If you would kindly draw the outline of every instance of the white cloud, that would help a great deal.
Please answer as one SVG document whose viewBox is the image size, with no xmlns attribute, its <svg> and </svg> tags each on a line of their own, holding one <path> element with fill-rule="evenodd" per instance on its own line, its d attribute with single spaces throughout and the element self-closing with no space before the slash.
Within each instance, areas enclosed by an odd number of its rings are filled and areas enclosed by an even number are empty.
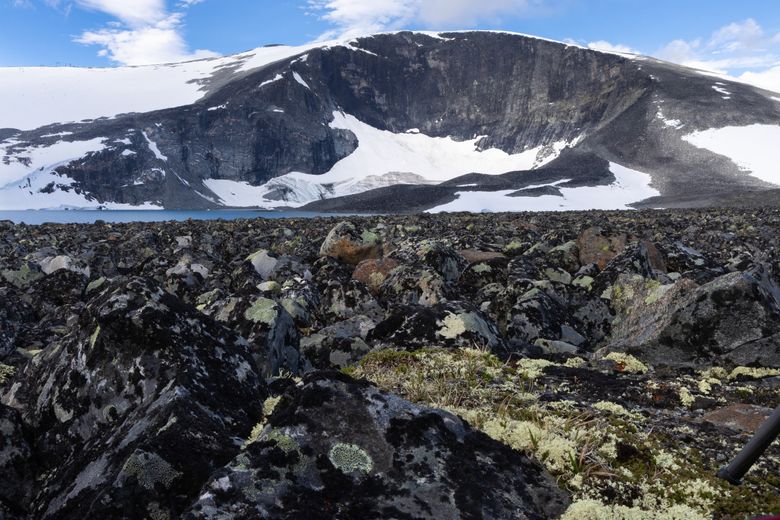
<svg viewBox="0 0 780 520">
<path fill-rule="evenodd" d="M 470 0 L 367 0 L 307 0 L 310 10 L 335 27 L 322 36 L 323 39 L 335 37 L 351 37 L 384 31 L 401 29 L 412 25 L 416 25 L 431 29 L 455 29 L 472 27 L 481 22 L 497 22 L 501 17 L 526 15 L 536 12 L 547 4 L 550 0 L 484 0 L 477 2 Z"/>
<path fill-rule="evenodd" d="M 587 47 L 593 50 L 615 53 L 630 54 L 641 54 L 640 51 L 630 47 L 626 45 L 618 44 L 613 44 L 607 41 L 601 40 L 588 43 Z"/>
<path fill-rule="evenodd" d="M 752 18 L 724 26 L 712 33 L 709 38 L 699 38 L 691 41 L 677 40 L 671 42 L 654 53 L 658 58 L 691 67 L 723 74 L 729 74 L 737 77 L 741 80 L 774 91 L 780 91 L 780 35 L 767 35 L 759 23 Z"/>
<path fill-rule="evenodd" d="M 85 9 L 99 11 L 107 14 L 118 19 L 122 22 L 132 27 L 139 27 L 159 22 L 165 19 L 168 15 L 167 9 L 164 0 L 134 0 L 130 2 L 126 0 L 76 0 L 76 4 L 80 7 Z"/>
<path fill-rule="evenodd" d="M 177 62 L 214 56 L 218 54 L 205 50 L 190 51 L 183 35 L 185 12 L 190 6 L 200 3 L 205 0 L 177 0 L 175 4 L 176 10 L 170 10 L 166 0 L 43 0 L 51 7 L 64 7 L 69 10 L 72 5 L 85 10 L 97 11 L 116 18 L 101 29 L 85 31 L 74 39 L 77 43 L 101 46 L 98 55 L 121 65 L 139 65 Z"/>
<path fill-rule="evenodd" d="M 773 67 L 759 72 L 753 72 L 749 71 L 742 74 L 739 79 L 743 81 L 771 91 L 780 93 L 780 62 Z"/>
</svg>

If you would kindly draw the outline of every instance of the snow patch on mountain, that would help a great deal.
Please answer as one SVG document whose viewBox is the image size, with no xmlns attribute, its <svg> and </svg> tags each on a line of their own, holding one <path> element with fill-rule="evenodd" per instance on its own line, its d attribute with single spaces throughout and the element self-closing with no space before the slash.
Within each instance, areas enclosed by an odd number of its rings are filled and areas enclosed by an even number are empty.
<svg viewBox="0 0 780 520">
<path fill-rule="evenodd" d="M 52 170 L 54 165 L 63 165 L 82 158 L 88 154 L 100 151 L 106 148 L 104 137 L 85 141 L 60 141 L 48 146 L 29 146 L 22 144 L 14 139 L 0 143 L 0 187 L 6 186 L 17 183 L 35 171 Z"/>
<path fill-rule="evenodd" d="M 741 169 L 766 182 L 780 186 L 780 149 L 778 145 L 780 141 L 780 126 L 756 124 L 747 126 L 735 126 L 698 131 L 683 137 L 684 140 L 695 146 L 729 158 Z"/>
<path fill-rule="evenodd" d="M 509 154 L 497 149 L 479 150 L 480 137 L 466 141 L 456 141 L 449 137 L 433 137 L 418 133 L 394 133 L 374 128 L 350 115 L 334 111 L 334 120 L 329 124 L 332 128 L 350 130 L 358 139 L 358 147 L 352 154 L 338 162 L 329 172 L 321 175 L 293 172 L 274 179 L 259 188 L 245 182 L 211 179 L 203 182 L 226 206 L 241 207 L 262 207 L 271 208 L 285 206 L 297 207 L 317 200 L 355 194 L 373 189 L 400 184 L 428 184 L 442 182 L 471 172 L 494 175 L 537 168 L 555 159 L 565 147 L 573 143 L 558 142 L 546 147 L 542 146 L 516 154 Z"/>
<path fill-rule="evenodd" d="M 260 89 L 268 85 L 283 79 L 283 77 L 281 74 L 277 74 L 274 78 L 261 82 L 259 86 L 258 85 L 258 89 Z"/>
<path fill-rule="evenodd" d="M 293 76 L 296 82 L 308 89 L 310 89 L 309 85 L 306 82 L 297 72 L 293 72 Z"/>
<path fill-rule="evenodd" d="M 484 191 L 471 191 L 457 192 L 458 199 L 447 204 L 431 209 L 428 213 L 455 212 L 486 212 L 555 211 L 588 210 L 620 210 L 631 209 L 630 204 L 652 197 L 659 196 L 660 192 L 650 186 L 651 180 L 650 175 L 614 163 L 610 163 L 610 170 L 616 179 L 612 184 L 605 186 L 581 187 L 569 188 L 559 187 L 562 196 L 546 195 L 536 197 L 510 196 L 519 190 L 505 190 L 492 192 Z M 528 187 L 533 188 L 559 185 L 568 181 L 564 181 Z"/>
<path fill-rule="evenodd" d="M 146 132 L 142 132 L 143 136 L 147 142 L 149 148 L 158 160 L 161 160 L 167 162 L 168 158 L 162 154 L 157 145 L 147 134 Z"/>
<path fill-rule="evenodd" d="M 0 189 L 0 207 L 4 210 L 74 209 L 147 210 L 163 210 L 161 206 L 150 201 L 136 206 L 128 204 L 112 203 L 101 203 L 90 196 L 82 192 L 75 187 L 75 181 L 69 177 L 57 174 L 53 170 L 68 163 L 64 162 L 49 169 L 35 171 L 27 176 L 20 182 L 6 185 Z"/>
</svg>

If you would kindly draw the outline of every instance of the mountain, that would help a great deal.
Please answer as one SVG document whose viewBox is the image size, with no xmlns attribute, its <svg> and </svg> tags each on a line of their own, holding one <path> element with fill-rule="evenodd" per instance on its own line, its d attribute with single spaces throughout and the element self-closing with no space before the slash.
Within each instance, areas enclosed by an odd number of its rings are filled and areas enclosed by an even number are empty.
<svg viewBox="0 0 780 520">
<path fill-rule="evenodd" d="M 26 209 L 66 207 L 204 209 L 227 207 L 300 207 L 320 211 L 496 211 L 698 206 L 746 200 L 774 200 L 780 181 L 780 94 L 646 57 L 606 53 L 517 34 L 492 32 L 416 33 L 404 32 L 298 47 L 269 46 L 235 56 L 167 65 L 105 69 L 53 68 L 0 68 L 0 209 Z"/>
</svg>

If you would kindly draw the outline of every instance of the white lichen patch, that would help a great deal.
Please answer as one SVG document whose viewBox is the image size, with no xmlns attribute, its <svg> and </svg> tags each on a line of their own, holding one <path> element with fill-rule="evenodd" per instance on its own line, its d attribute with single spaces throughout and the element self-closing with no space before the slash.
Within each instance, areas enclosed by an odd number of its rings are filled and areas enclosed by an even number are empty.
<svg viewBox="0 0 780 520">
<path fill-rule="evenodd" d="M 467 330 L 464 320 L 459 316 L 450 312 L 445 317 L 442 323 L 442 327 L 437 334 L 446 339 L 454 339 L 458 337 Z"/>
<path fill-rule="evenodd" d="M 780 369 L 767 368 L 737 367 L 728 375 L 728 380 L 734 380 L 738 378 L 762 379 L 764 378 L 780 376 Z"/>
</svg>

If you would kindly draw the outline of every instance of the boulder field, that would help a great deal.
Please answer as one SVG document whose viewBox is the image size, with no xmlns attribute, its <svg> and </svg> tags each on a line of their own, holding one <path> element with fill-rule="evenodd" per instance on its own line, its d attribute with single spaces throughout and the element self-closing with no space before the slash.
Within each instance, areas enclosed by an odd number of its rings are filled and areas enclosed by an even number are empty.
<svg viewBox="0 0 780 520">
<path fill-rule="evenodd" d="M 510 214 L 463 214 L 151 223 L 29 226 L 0 222 L 0 470 L 0 518 L 6 519 L 355 519 L 380 518 L 405 519 L 735 519 L 780 512 L 780 446 L 771 447 L 739 489 L 714 477 L 780 400 L 780 210 L 759 209 Z"/>
</svg>

